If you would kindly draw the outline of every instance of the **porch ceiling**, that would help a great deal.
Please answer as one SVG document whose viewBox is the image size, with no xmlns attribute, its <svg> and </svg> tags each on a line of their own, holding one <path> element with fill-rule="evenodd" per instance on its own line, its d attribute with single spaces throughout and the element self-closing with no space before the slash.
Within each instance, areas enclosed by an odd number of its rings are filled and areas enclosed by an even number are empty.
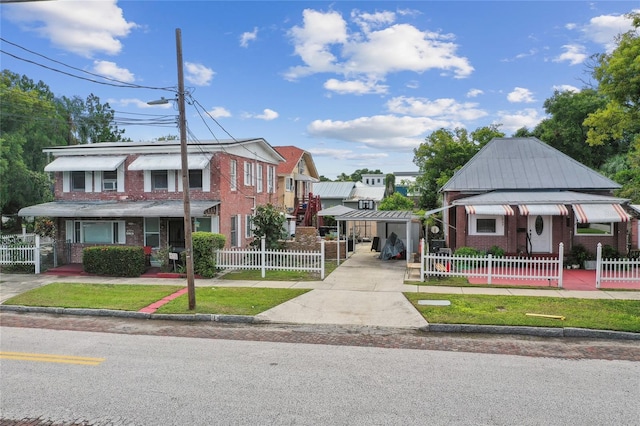
<svg viewBox="0 0 640 426">
<path fill-rule="evenodd" d="M 26 207 L 19 211 L 19 216 L 27 217 L 32 216 L 37 217 L 41 216 L 56 217 L 100 217 L 104 218 L 113 217 L 184 217 L 184 208 L 183 201 L 171 200 L 167 201 L 137 201 L 115 202 L 52 202 Z M 190 201 L 190 211 L 192 217 L 201 217 L 206 216 L 205 211 L 220 204 L 220 201 Z"/>
</svg>

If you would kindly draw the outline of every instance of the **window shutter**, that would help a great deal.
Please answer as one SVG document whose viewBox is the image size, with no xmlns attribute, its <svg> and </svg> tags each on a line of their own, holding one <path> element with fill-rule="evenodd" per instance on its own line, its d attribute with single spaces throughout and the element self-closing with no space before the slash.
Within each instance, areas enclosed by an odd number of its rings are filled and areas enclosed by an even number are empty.
<svg viewBox="0 0 640 426">
<path fill-rule="evenodd" d="M 176 192 L 176 171 L 174 170 L 168 170 L 167 173 L 168 184 L 167 185 L 167 191 L 170 192 Z M 178 181 L 178 191 L 182 192 L 183 190 L 182 179 L 180 175 L 180 179 Z"/>
<path fill-rule="evenodd" d="M 117 172 L 117 192 L 124 192 L 125 190 L 125 178 L 124 163 L 118 167 Z"/>
<path fill-rule="evenodd" d="M 102 172 L 98 171 L 94 173 L 94 180 L 95 186 L 94 191 L 97 192 L 102 192 Z"/>
<path fill-rule="evenodd" d="M 93 172 L 91 172 L 85 171 L 85 192 L 94 192 L 92 191 L 93 177 Z"/>
<path fill-rule="evenodd" d="M 68 171 L 64 171 L 63 174 L 63 192 L 70 192 L 71 177 L 71 173 Z"/>
<path fill-rule="evenodd" d="M 149 170 L 144 170 L 144 192 L 151 192 L 151 171 Z"/>
</svg>

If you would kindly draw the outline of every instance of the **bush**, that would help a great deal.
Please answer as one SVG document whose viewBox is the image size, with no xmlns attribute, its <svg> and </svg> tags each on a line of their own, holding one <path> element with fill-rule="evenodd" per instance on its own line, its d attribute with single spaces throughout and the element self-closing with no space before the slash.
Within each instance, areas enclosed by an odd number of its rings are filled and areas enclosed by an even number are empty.
<svg viewBox="0 0 640 426">
<path fill-rule="evenodd" d="M 202 277 L 209 278 L 215 276 L 216 272 L 215 251 L 224 247 L 226 240 L 225 236 L 221 234 L 217 234 L 206 232 L 195 232 L 193 235 L 193 250 L 194 272 Z"/>
<path fill-rule="evenodd" d="M 505 253 L 505 250 L 496 245 L 493 245 L 488 251 L 488 253 L 493 255 L 495 257 L 503 257 Z"/>
<path fill-rule="evenodd" d="M 602 249 L 602 257 L 605 259 L 616 259 L 620 258 L 620 254 L 619 251 L 610 245 L 604 245 Z"/>
<path fill-rule="evenodd" d="M 477 249 L 470 247 L 459 247 L 454 253 L 454 255 L 459 256 L 471 256 L 475 257 L 484 255 L 483 254 L 483 252 Z"/>
<path fill-rule="evenodd" d="M 135 246 L 97 246 L 93 247 L 84 248 L 83 253 L 83 268 L 86 272 L 99 275 L 114 276 L 137 277 L 141 275 L 145 272 L 145 256 L 143 247 Z"/>
</svg>

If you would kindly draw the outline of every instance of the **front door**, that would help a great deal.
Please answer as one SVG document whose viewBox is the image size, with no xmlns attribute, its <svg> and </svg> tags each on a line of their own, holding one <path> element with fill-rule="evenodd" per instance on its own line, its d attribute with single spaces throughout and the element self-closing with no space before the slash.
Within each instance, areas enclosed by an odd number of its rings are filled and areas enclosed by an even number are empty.
<svg viewBox="0 0 640 426">
<path fill-rule="evenodd" d="M 173 251 L 180 251 L 184 250 L 185 246 L 184 219 L 169 219 L 168 224 L 168 239 L 169 245 Z"/>
<path fill-rule="evenodd" d="M 542 215 L 528 215 L 528 232 L 531 244 L 531 253 L 551 253 L 552 241 L 552 216 Z"/>
</svg>

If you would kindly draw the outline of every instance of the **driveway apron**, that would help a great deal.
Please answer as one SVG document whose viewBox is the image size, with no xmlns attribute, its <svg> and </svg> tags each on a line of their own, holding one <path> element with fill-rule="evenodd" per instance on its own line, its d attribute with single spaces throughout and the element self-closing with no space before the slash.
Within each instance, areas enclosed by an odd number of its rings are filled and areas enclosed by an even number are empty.
<svg viewBox="0 0 640 426">
<path fill-rule="evenodd" d="M 406 270 L 406 260 L 393 260 L 383 261 L 378 258 L 379 253 L 370 251 L 370 244 L 359 244 L 350 258 L 340 264 L 338 268 L 325 278 L 323 286 L 275 307 L 256 316 L 258 320 L 283 323 L 361 325 L 388 327 L 420 328 L 429 325 L 426 321 L 403 295 L 404 287 L 403 283 Z"/>
</svg>

